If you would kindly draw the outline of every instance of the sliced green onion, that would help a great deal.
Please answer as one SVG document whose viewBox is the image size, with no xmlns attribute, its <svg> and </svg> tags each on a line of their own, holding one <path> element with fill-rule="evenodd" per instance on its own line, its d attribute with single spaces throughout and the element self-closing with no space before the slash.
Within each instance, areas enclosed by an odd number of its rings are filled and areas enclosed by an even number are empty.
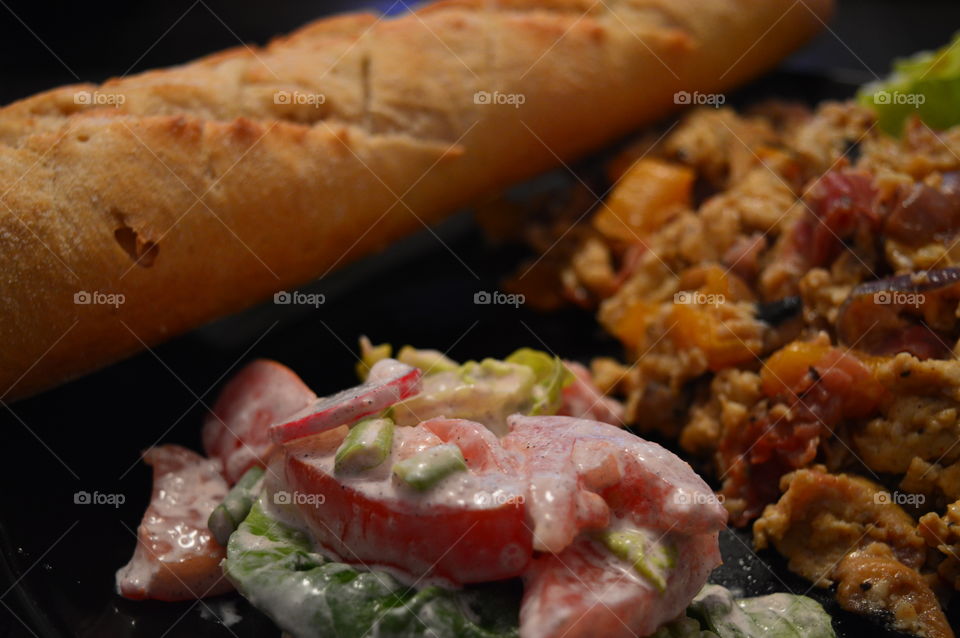
<svg viewBox="0 0 960 638">
<path fill-rule="evenodd" d="M 446 477 L 454 473 L 467 470 L 467 466 L 461 450 L 455 444 L 443 444 L 425 450 L 395 464 L 392 471 L 401 479 L 415 489 L 422 491 L 427 490 Z"/>
<path fill-rule="evenodd" d="M 620 559 L 630 563 L 639 574 L 653 585 L 662 594 L 666 588 L 668 571 L 676 566 L 676 551 L 674 547 L 654 541 L 642 532 L 634 530 L 612 531 L 607 530 L 601 534 L 601 540 L 608 550 Z"/>
<path fill-rule="evenodd" d="M 506 358 L 506 362 L 528 366 L 535 374 L 537 391 L 530 414 L 535 415 L 556 413 L 560 406 L 562 389 L 572 382 L 573 377 L 561 360 L 544 352 L 528 348 L 520 348 Z"/>
<path fill-rule="evenodd" d="M 352 473 L 368 470 L 378 466 L 385 461 L 392 449 L 394 429 L 394 422 L 389 418 L 376 418 L 362 421 L 351 428 L 349 433 L 337 450 L 335 457 L 335 472 L 339 473 L 344 472 Z"/>
</svg>

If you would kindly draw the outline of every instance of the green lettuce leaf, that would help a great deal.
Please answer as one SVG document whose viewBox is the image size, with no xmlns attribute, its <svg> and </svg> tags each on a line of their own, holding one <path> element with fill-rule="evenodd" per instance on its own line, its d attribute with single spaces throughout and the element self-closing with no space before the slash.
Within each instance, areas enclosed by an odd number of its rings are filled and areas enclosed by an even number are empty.
<svg viewBox="0 0 960 638">
<path fill-rule="evenodd" d="M 762 636 L 770 638 L 835 638 L 830 617 L 819 603 L 808 597 L 784 593 L 777 593 L 759 597 L 736 599 L 728 589 L 715 585 L 706 585 L 688 607 L 688 616 L 698 620 L 704 629 L 712 632 L 721 638 L 752 638 Z"/>
<path fill-rule="evenodd" d="M 534 415 L 553 414 L 560 408 L 562 389 L 572 381 L 572 375 L 559 358 L 540 351 L 529 348 L 520 348 L 506 358 L 505 362 L 525 365 L 534 371 L 538 391 L 530 414 Z"/>
<path fill-rule="evenodd" d="M 397 637 L 414 638 L 440 636 L 455 638 L 511 638 L 517 636 L 519 596 L 506 594 L 502 587 L 487 586 L 451 591 L 433 586 L 416 589 L 405 586 L 385 571 L 360 571 L 346 564 L 330 561 L 314 551 L 308 537 L 302 532 L 270 517 L 258 501 L 238 529 L 230 538 L 223 567 L 225 574 L 241 593 L 280 627 L 296 638 L 329 637 Z"/>
<path fill-rule="evenodd" d="M 900 135 L 907 120 L 914 114 L 919 115 L 922 121 L 932 128 L 940 130 L 949 128 L 960 123 L 960 32 L 951 43 L 937 51 L 920 53 L 912 57 L 895 61 L 892 74 L 886 79 L 866 85 L 858 92 L 858 101 L 876 111 L 879 127 L 891 135 Z"/>
<path fill-rule="evenodd" d="M 259 499 L 228 543 L 224 572 L 241 594 L 294 638 L 349 637 L 444 638 L 517 638 L 521 589 L 518 581 L 499 582 L 452 591 L 433 586 L 417 589 L 405 586 L 387 572 L 358 570 L 352 566 L 328 560 L 316 552 L 306 534 L 267 515 Z M 689 607 L 686 616 L 663 626 L 652 638 L 835 638 L 828 615 L 818 603 L 809 598 L 786 593 L 753 598 L 736 599 L 727 588 L 707 584 Z"/>
</svg>

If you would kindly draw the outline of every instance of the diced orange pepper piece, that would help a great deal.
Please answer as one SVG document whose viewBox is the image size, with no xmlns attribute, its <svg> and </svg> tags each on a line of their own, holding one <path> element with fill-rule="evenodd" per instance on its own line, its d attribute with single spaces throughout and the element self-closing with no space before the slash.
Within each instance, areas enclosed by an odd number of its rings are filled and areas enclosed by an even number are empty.
<svg viewBox="0 0 960 638">
<path fill-rule="evenodd" d="M 640 239 L 661 227 L 677 209 L 690 208 L 692 199 L 692 187 L 695 175 L 691 169 L 684 166 L 655 159 L 645 158 L 637 161 L 626 172 L 594 219 L 594 226 L 607 238 L 631 242 Z"/>
<path fill-rule="evenodd" d="M 631 349 L 639 348 L 645 342 L 647 326 L 658 308 L 658 304 L 638 301 L 628 307 L 612 329 L 613 334 L 626 346 Z"/>
<path fill-rule="evenodd" d="M 803 380 L 811 368 L 820 362 L 831 348 L 828 344 L 810 341 L 794 341 L 777 351 L 769 357 L 761 371 L 761 386 L 764 392 L 768 397 L 789 396 Z"/>
<path fill-rule="evenodd" d="M 809 342 L 795 341 L 776 352 L 769 358 L 761 372 L 761 387 L 768 397 L 790 397 L 805 390 L 805 385 L 809 383 L 811 374 L 822 382 L 832 395 L 842 400 L 843 415 L 848 418 L 864 418 L 872 414 L 884 396 L 884 388 L 874 375 L 873 366 L 850 351 L 828 345 L 825 341 L 815 341 Z"/>
<path fill-rule="evenodd" d="M 726 332 L 719 318 L 707 308 L 701 308 L 696 306 L 678 304 L 673 307 L 671 314 L 672 329 L 669 334 L 675 345 L 681 349 L 699 348 L 707 357 L 709 370 L 715 371 L 749 362 L 757 355 L 737 336 Z"/>
<path fill-rule="evenodd" d="M 726 302 L 747 300 L 752 301 L 754 297 L 748 286 L 740 277 L 716 264 L 710 264 L 703 266 L 697 266 L 686 269 L 680 276 L 678 288 L 683 291 L 691 291 L 695 290 L 705 295 L 711 295 Z"/>
</svg>

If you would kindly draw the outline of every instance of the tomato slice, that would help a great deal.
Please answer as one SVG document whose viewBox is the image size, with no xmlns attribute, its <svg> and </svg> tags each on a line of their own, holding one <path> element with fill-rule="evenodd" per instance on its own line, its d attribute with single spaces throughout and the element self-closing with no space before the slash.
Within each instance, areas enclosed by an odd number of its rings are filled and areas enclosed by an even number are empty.
<svg viewBox="0 0 960 638">
<path fill-rule="evenodd" d="M 256 360 L 243 368 L 224 387 L 203 426 L 202 439 L 207 456 L 222 462 L 224 475 L 232 485 L 253 465 L 264 466 L 271 445 L 269 426 L 299 411 L 316 399 L 316 395 L 288 368 L 271 360 Z"/>
<path fill-rule="evenodd" d="M 614 556 L 593 539 L 583 536 L 559 555 L 544 554 L 533 561 L 524 579 L 525 584 L 520 620 L 522 638 L 591 638 L 598 635 L 607 638 L 633 638 L 652 634 L 660 625 L 679 616 L 706 580 L 711 570 L 720 564 L 717 532 L 690 536 L 666 537 L 675 549 L 677 557 L 676 565 L 671 569 L 662 592 L 636 572 L 630 565 Z"/>
<path fill-rule="evenodd" d="M 334 475 L 334 446 L 316 441 L 326 436 L 299 439 L 284 446 L 286 484 L 293 492 L 283 498 L 297 506 L 319 544 L 346 563 L 390 567 L 408 576 L 411 582 L 435 582 L 454 585 L 498 580 L 521 576 L 532 555 L 532 536 L 525 520 L 523 481 L 492 467 L 472 469 L 449 476 L 426 492 L 417 492 L 394 477 L 390 469 L 399 452 L 410 447 L 405 441 L 442 440 L 424 426 L 396 428 L 392 455 L 381 466 L 358 475 Z M 456 423 L 432 424 L 458 446 Z M 463 439 L 476 432 L 472 426 L 459 426 Z M 463 455 L 468 456 L 476 440 L 464 444 Z"/>
<path fill-rule="evenodd" d="M 328 397 L 318 399 L 313 403 L 284 422 L 277 423 L 270 428 L 271 437 L 278 444 L 318 434 L 380 412 L 397 402 L 419 392 L 422 371 L 392 359 L 385 359 L 376 363 L 371 369 L 366 382 Z"/>
<path fill-rule="evenodd" d="M 649 630 L 680 613 L 720 559 L 716 533 L 725 525 L 726 511 L 690 467 L 668 451 L 611 425 L 568 417 L 527 417 L 515 415 L 507 419 L 512 431 L 500 440 L 478 423 L 456 419 L 434 419 L 413 427 L 396 427 L 390 457 L 379 466 L 356 473 L 336 472 L 334 458 L 349 429 L 344 426 L 285 444 L 282 460 L 286 494 L 274 493 L 274 503 L 287 503 L 299 511 L 319 545 L 338 560 L 367 567 L 389 567 L 412 583 L 459 585 L 521 576 L 528 582 L 521 625 L 521 636 L 592 635 L 629 635 L 638 629 Z M 615 525 L 645 530 L 654 539 L 670 537 L 671 549 L 682 554 L 661 582 L 651 582 L 637 567 L 597 544 L 593 536 Z M 394 475 L 393 463 L 428 449 L 455 444 L 470 462 L 421 492 Z"/>
<path fill-rule="evenodd" d="M 503 440 L 504 447 L 517 450 L 527 457 L 527 469 L 534 474 L 538 472 L 555 473 L 565 476 L 571 472 L 569 467 L 557 467 L 569 452 L 557 450 L 557 446 L 571 444 L 570 463 L 575 469 L 579 489 L 593 491 L 601 495 L 611 511 L 645 527 L 694 533 L 718 530 L 726 524 L 727 512 L 709 487 L 686 462 L 662 447 L 609 424 L 562 416 L 533 416 L 512 415 L 507 421 L 511 431 Z M 559 508 L 569 508 L 574 495 L 567 482 L 550 483 L 547 479 L 544 483 L 550 491 L 543 499 L 542 511 L 532 506 L 530 511 L 536 522 L 538 514 L 545 517 L 544 527 L 566 519 Z M 568 526 L 563 532 L 569 537 L 570 530 Z M 537 495 L 531 494 L 531 507 Z"/>
<path fill-rule="evenodd" d="M 152 498 L 137 532 L 138 543 L 131 561 L 116 573 L 117 590 L 122 596 L 132 599 L 155 599 L 168 601 L 193 600 L 230 591 L 233 586 L 223 576 L 219 563 L 225 556 L 224 548 L 217 544 L 207 527 L 208 516 L 227 494 L 228 486 L 219 471 L 219 463 L 204 458 L 187 449 L 172 444 L 149 449 L 143 459 L 153 467 L 153 489 Z"/>
</svg>

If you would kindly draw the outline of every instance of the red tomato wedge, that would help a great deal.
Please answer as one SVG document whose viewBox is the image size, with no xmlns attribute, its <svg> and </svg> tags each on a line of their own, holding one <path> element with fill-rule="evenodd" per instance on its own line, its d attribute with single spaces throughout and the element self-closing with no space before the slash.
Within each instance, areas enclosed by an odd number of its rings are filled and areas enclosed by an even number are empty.
<svg viewBox="0 0 960 638">
<path fill-rule="evenodd" d="M 520 618 L 520 638 L 591 638 L 595 636 L 606 638 L 633 638 L 650 635 L 662 624 L 679 616 L 705 582 L 710 572 L 721 562 L 716 532 L 704 534 L 663 537 L 676 549 L 676 564 L 670 571 L 662 592 L 641 576 L 628 564 L 616 558 L 601 545 L 584 535 L 559 555 L 545 554 L 534 560 L 524 578 L 524 592 Z"/>
<path fill-rule="evenodd" d="M 535 526 L 541 523 L 546 531 L 542 535 L 552 548 L 562 543 L 551 535 L 560 533 L 553 528 L 551 520 L 566 520 L 577 491 L 588 490 L 599 494 L 612 511 L 643 527 L 689 533 L 712 532 L 724 527 L 728 514 L 709 487 L 686 462 L 662 447 L 609 424 L 569 417 L 512 415 L 507 421 L 511 431 L 503 440 L 504 447 L 517 450 L 527 457 L 527 467 L 532 479 L 539 474 L 545 475 L 544 486 L 550 491 L 535 508 L 536 494 L 531 495 L 531 505 Z M 568 474 L 566 455 L 579 482 L 575 490 L 568 481 L 550 483 L 551 474 Z M 557 447 L 571 444 L 571 453 Z"/>
<path fill-rule="evenodd" d="M 459 419 L 432 419 L 414 427 L 396 427 L 390 456 L 377 468 L 356 474 L 335 472 L 334 452 L 348 431 L 346 427 L 284 445 L 285 478 L 295 502 L 321 545 L 345 562 L 388 566 L 417 578 L 436 578 L 456 585 L 515 577 L 532 558 L 533 550 L 561 554 L 586 532 L 606 528 L 614 516 L 641 528 L 684 535 L 714 533 L 725 525 L 726 513 L 707 485 L 683 461 L 665 449 L 608 424 L 567 417 L 527 417 L 516 415 L 509 418 L 511 433 L 499 440 L 481 424 Z M 467 469 L 450 475 L 425 491 L 418 491 L 391 474 L 392 464 L 430 448 L 453 443 L 468 461 Z"/>
<path fill-rule="evenodd" d="M 271 438 L 279 444 L 317 434 L 380 412 L 397 402 L 419 392 L 422 371 L 391 359 L 383 359 L 373 366 L 366 382 L 328 397 L 321 398 L 285 421 L 277 423 L 270 428 Z"/>
<path fill-rule="evenodd" d="M 453 474 L 426 492 L 417 492 L 391 475 L 393 458 L 389 458 L 379 467 L 360 475 L 342 476 L 334 474 L 334 446 L 323 436 L 297 440 L 284 446 L 286 486 L 295 492 L 284 499 L 296 504 L 318 542 L 335 556 L 347 563 L 391 567 L 409 576 L 411 581 L 426 580 L 458 585 L 517 577 L 522 574 L 532 555 L 532 534 L 525 521 L 523 480 L 497 470 L 476 468 Z M 471 422 L 433 424 L 448 440 L 459 445 L 457 429 L 465 443 L 464 455 L 470 455 L 476 432 Z M 417 442 L 441 439 L 423 426 L 396 428 L 392 457 L 406 447 L 406 439 Z M 345 437 L 346 427 L 339 434 Z"/>
<path fill-rule="evenodd" d="M 228 486 L 219 471 L 219 463 L 205 458 L 187 449 L 172 444 L 149 449 L 143 458 L 154 469 L 152 498 L 137 532 L 138 541 L 132 560 L 116 574 L 117 591 L 124 597 L 134 599 L 156 599 L 168 601 L 193 600 L 230 591 L 233 586 L 223 576 L 219 563 L 225 556 L 225 550 L 218 545 L 207 528 L 207 518 L 227 494 Z"/>
<path fill-rule="evenodd" d="M 264 466 L 272 443 L 269 434 L 269 426 L 298 412 L 315 400 L 316 396 L 292 370 L 276 362 L 267 360 L 257 360 L 247 365 L 228 382 L 221 392 L 203 427 L 202 437 L 204 449 L 209 457 L 222 461 L 224 475 L 232 485 L 253 465 Z"/>
</svg>

